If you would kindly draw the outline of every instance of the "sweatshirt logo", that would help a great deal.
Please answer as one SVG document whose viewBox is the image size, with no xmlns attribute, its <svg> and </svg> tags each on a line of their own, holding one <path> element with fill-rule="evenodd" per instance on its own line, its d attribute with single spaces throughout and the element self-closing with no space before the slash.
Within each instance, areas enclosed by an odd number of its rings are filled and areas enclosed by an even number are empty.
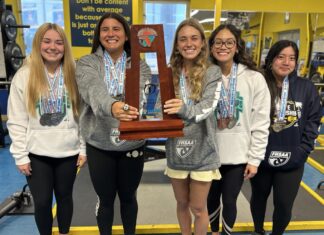
<svg viewBox="0 0 324 235">
<path fill-rule="evenodd" d="M 176 146 L 176 150 L 177 156 L 181 158 L 185 158 L 187 157 L 193 152 L 195 144 L 196 144 L 196 140 L 184 139 L 180 139 L 182 140 L 178 140 Z"/>
<path fill-rule="evenodd" d="M 119 137 L 120 133 L 118 129 L 119 128 L 112 128 L 111 130 L 110 139 L 112 144 L 116 146 L 119 146 L 126 142 L 126 140 L 120 140 Z"/>
<path fill-rule="evenodd" d="M 271 151 L 268 161 L 271 166 L 276 167 L 282 166 L 286 164 L 289 160 L 291 156 L 291 152 L 273 151 Z"/>
<path fill-rule="evenodd" d="M 298 119 L 300 119 L 302 115 L 303 103 L 301 102 L 290 100 L 288 100 L 287 103 L 285 115 L 285 117 L 284 119 L 286 124 L 284 128 L 285 129 L 294 126 L 294 127 L 298 127 Z M 275 115 L 274 119 L 274 123 L 275 122 L 277 118 Z"/>
</svg>

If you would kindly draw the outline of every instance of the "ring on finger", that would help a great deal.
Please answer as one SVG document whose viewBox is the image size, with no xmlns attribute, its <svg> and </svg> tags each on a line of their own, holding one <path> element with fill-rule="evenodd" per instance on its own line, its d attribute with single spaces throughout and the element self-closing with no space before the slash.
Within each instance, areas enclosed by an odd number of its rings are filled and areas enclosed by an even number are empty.
<svg viewBox="0 0 324 235">
<path fill-rule="evenodd" d="M 122 108 L 124 111 L 128 111 L 129 109 L 129 105 L 125 103 Z"/>
</svg>

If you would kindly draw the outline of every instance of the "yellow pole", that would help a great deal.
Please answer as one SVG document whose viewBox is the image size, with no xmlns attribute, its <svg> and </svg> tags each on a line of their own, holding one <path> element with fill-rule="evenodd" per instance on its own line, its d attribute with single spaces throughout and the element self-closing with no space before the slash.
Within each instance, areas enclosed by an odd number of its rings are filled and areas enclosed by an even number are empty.
<svg viewBox="0 0 324 235">
<path fill-rule="evenodd" d="M 215 0 L 215 9 L 214 13 L 215 11 L 214 16 L 215 17 L 214 24 L 214 28 L 215 28 L 220 25 L 220 21 L 222 9 L 222 0 Z"/>
<path fill-rule="evenodd" d="M 307 76 L 307 68 L 310 52 L 310 42 L 311 38 L 310 33 L 311 33 L 310 20 L 310 13 L 307 13 L 306 16 L 306 50 L 304 68 L 301 75 L 305 76 L 306 74 Z M 314 41 L 314 38 L 313 39 Z"/>
<path fill-rule="evenodd" d="M 139 24 L 143 23 L 143 0 L 132 0 L 132 12 L 133 16 L 132 20 L 132 24 Z"/>
<path fill-rule="evenodd" d="M 264 12 L 262 12 L 261 15 L 259 31 L 259 35 L 257 48 L 256 52 L 257 50 L 257 58 L 256 62 L 258 67 L 260 66 L 260 61 L 262 50 L 261 52 L 262 48 L 262 40 L 263 36 L 264 18 Z"/>
</svg>

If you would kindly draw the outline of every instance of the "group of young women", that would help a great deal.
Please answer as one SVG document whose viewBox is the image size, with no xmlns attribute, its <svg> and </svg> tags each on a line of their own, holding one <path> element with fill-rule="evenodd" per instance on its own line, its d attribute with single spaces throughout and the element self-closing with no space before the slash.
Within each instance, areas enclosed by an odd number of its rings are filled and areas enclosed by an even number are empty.
<svg viewBox="0 0 324 235">
<path fill-rule="evenodd" d="M 291 212 L 303 171 L 304 163 L 316 137 L 320 118 L 320 102 L 315 88 L 310 81 L 296 77 L 296 66 L 298 59 L 298 49 L 295 43 L 288 41 L 280 41 L 274 44 L 267 57 L 263 76 L 245 50 L 245 44 L 238 29 L 231 25 L 221 25 L 213 31 L 208 41 L 205 37 L 203 28 L 199 22 L 193 19 L 186 19 L 177 28 L 170 60 L 176 97 L 163 104 L 163 111 L 168 114 L 177 114 L 184 122 L 184 137 L 168 138 L 166 145 L 167 164 L 165 174 L 170 178 L 177 204 L 177 215 L 182 235 L 192 234 L 192 214 L 194 219 L 194 234 L 207 234 L 209 222 L 213 235 L 219 234 L 220 202 L 222 197 L 222 226 L 224 234 L 231 234 L 237 212 L 236 201 L 244 179 L 251 179 L 252 187 L 251 210 L 255 226 L 255 234 L 264 234 L 263 223 L 267 199 L 272 187 L 274 191 L 274 210 L 272 235 L 282 235 L 291 218 Z M 131 121 L 141 115 L 140 110 L 124 103 L 124 87 L 125 69 L 130 66 L 130 29 L 124 18 L 116 13 L 107 13 L 102 16 L 95 29 L 91 54 L 81 58 L 75 66 L 68 41 L 62 29 L 55 24 L 47 23 L 41 26 L 34 37 L 32 53 L 13 79 L 8 104 L 8 127 L 12 141 L 10 149 L 19 170 L 26 176 L 35 204 L 35 220 L 41 235 L 49 235 L 52 231 L 52 195 L 54 191 L 57 203 L 57 216 L 60 235 L 68 234 L 73 213 L 72 190 L 77 168 L 88 160 L 91 180 L 98 197 L 96 209 L 97 224 L 101 235 L 112 234 L 115 198 L 118 193 L 122 221 L 125 234 L 135 234 L 138 207 L 136 197 L 136 191 L 141 179 L 144 163 L 143 151 L 145 140 L 129 141 L 119 139 L 119 121 Z M 140 61 L 140 90 L 144 90 L 145 83 L 152 78 L 147 63 Z M 141 99 L 145 99 L 145 93 L 141 92 Z"/>
</svg>

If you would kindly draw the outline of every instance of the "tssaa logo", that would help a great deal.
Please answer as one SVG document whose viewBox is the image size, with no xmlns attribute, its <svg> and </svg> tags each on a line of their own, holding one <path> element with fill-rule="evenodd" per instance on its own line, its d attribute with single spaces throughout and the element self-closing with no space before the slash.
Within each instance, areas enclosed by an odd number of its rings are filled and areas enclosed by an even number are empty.
<svg viewBox="0 0 324 235">
<path fill-rule="evenodd" d="M 268 161 L 270 165 L 275 166 L 273 167 L 278 167 L 286 164 L 289 160 L 291 156 L 291 152 L 273 151 L 270 154 Z"/>
<path fill-rule="evenodd" d="M 193 152 L 195 144 L 196 144 L 196 140 L 190 140 L 186 139 L 184 140 L 182 139 L 177 141 L 176 150 L 177 156 L 181 158 L 185 158 L 187 157 Z"/>
<path fill-rule="evenodd" d="M 120 140 L 119 137 L 120 133 L 118 129 L 119 128 L 112 128 L 111 130 L 110 137 L 111 143 L 116 146 L 119 146 L 126 142 L 126 140 Z"/>
</svg>

